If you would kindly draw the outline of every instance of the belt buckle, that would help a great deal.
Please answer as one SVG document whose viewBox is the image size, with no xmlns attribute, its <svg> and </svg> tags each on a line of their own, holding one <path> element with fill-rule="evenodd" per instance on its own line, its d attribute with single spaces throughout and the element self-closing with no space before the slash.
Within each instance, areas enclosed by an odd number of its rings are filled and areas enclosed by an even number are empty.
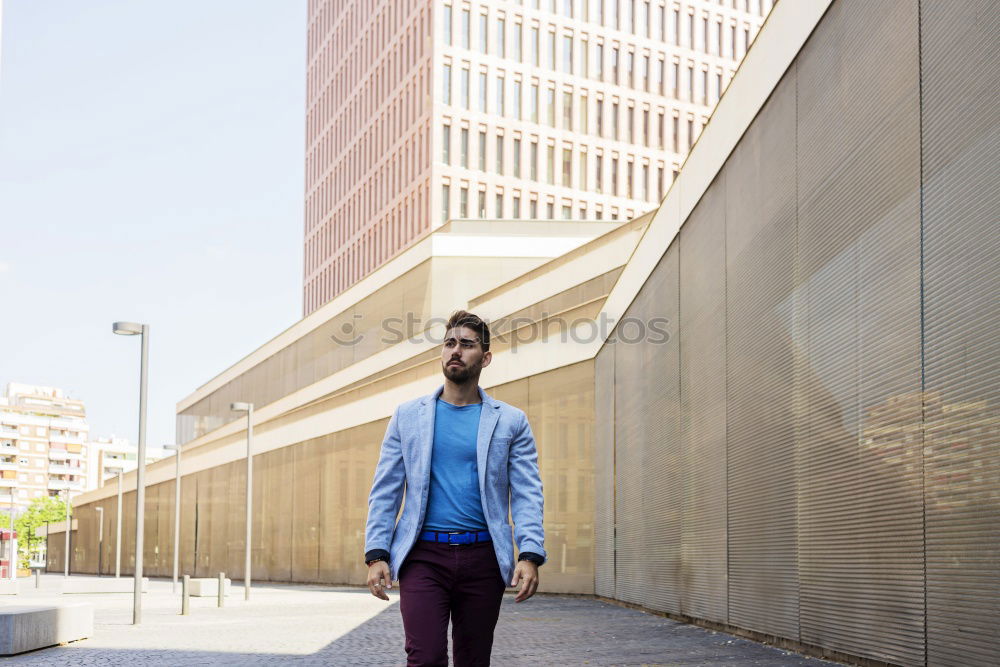
<svg viewBox="0 0 1000 667">
<path fill-rule="evenodd" d="M 457 545 L 462 543 L 460 542 L 453 542 L 451 537 L 449 536 L 454 535 L 458 535 L 462 533 L 459 531 L 452 531 L 454 532 L 449 532 L 445 534 L 449 535 L 448 540 L 448 544 L 453 545 Z"/>
</svg>

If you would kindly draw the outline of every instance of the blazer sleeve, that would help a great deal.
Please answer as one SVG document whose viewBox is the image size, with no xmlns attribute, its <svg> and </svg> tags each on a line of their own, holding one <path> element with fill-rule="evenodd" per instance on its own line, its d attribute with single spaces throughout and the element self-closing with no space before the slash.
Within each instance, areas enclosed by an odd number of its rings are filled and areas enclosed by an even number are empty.
<svg viewBox="0 0 1000 667">
<path fill-rule="evenodd" d="M 546 558 L 546 553 L 543 547 L 544 540 L 543 517 L 543 488 L 537 463 L 537 453 L 535 441 L 526 416 L 522 412 L 518 431 L 511 441 L 508 460 L 508 475 L 510 486 L 510 498 L 511 516 L 514 523 L 514 540 L 520 552 L 532 552 Z"/>
<path fill-rule="evenodd" d="M 398 425 L 398 407 L 390 419 L 380 452 L 368 501 L 369 508 L 365 533 L 365 553 L 378 549 L 389 550 L 396 519 L 403 498 L 405 478 L 405 471 Z"/>
</svg>

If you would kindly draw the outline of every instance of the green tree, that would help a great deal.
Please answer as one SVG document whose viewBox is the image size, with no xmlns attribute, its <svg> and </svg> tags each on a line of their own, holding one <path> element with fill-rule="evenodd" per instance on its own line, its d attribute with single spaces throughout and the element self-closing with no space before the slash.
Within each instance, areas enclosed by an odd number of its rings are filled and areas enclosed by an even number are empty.
<svg viewBox="0 0 1000 667">
<path fill-rule="evenodd" d="M 44 530 L 39 530 L 46 522 L 53 523 L 65 520 L 66 504 L 60 497 L 43 496 L 34 499 L 28 509 L 15 519 L 15 529 L 17 533 L 19 557 L 19 567 L 27 568 L 33 554 L 40 553 L 45 537 Z M 0 512 L 0 528 L 8 528 L 10 524 L 9 513 Z"/>
</svg>

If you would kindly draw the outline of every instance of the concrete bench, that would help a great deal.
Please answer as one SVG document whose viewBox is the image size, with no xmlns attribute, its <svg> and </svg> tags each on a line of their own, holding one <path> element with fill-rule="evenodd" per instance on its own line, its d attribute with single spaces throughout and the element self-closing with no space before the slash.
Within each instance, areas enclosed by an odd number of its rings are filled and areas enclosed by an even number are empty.
<svg viewBox="0 0 1000 667">
<path fill-rule="evenodd" d="M 67 594 L 129 593 L 134 593 L 134 577 L 123 577 L 119 578 L 109 577 L 75 577 L 71 576 L 62 580 L 62 593 Z M 143 576 L 142 585 L 142 592 L 148 592 L 149 579 Z"/>
<path fill-rule="evenodd" d="M 0 579 L 0 595 L 17 595 L 19 591 L 19 582 L 15 579 Z"/>
<path fill-rule="evenodd" d="M 48 606 L 0 606 L 0 655 L 11 655 L 87 638 L 93 635 L 94 617 L 93 605 L 86 603 L 71 603 Z"/>
<path fill-rule="evenodd" d="M 189 580 L 189 595 L 193 597 L 218 597 L 218 578 L 193 578 Z M 231 587 L 231 580 L 227 578 L 224 584 L 224 595 L 229 596 Z"/>
</svg>

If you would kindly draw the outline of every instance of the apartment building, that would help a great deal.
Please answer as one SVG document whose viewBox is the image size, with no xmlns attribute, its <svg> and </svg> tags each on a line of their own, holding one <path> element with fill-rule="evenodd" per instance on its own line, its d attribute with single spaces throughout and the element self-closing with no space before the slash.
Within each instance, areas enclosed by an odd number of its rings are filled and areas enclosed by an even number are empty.
<svg viewBox="0 0 1000 667">
<path fill-rule="evenodd" d="M 309 1 L 307 101 L 307 143 L 303 315 L 308 315 L 434 228 L 451 219 L 629 220 L 657 207 L 774 3 L 770 0 L 408 0 L 390 3 Z"/>
<path fill-rule="evenodd" d="M 66 396 L 61 388 L 12 383 L 7 384 L 3 395 L 0 399 L 0 503 L 8 507 L 13 503 L 16 512 L 23 511 L 36 497 L 77 495 L 85 490 L 87 471 L 87 445 L 89 430 L 83 401 Z"/>
<path fill-rule="evenodd" d="M 112 435 L 105 437 L 98 437 L 91 440 L 88 445 L 88 457 L 86 491 L 102 487 L 120 472 L 127 473 L 137 468 L 138 454 L 137 445 L 131 442 L 126 438 Z M 171 453 L 161 447 L 151 447 L 147 445 L 145 461 L 148 465 L 162 458 Z"/>
</svg>

